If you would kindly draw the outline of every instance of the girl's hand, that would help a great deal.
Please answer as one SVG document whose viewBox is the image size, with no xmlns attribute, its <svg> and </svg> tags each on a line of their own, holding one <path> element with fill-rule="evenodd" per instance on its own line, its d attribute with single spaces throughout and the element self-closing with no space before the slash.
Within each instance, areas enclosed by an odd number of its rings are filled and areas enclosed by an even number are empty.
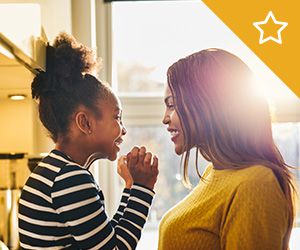
<svg viewBox="0 0 300 250">
<path fill-rule="evenodd" d="M 130 189 L 133 183 L 133 180 L 131 175 L 127 166 L 126 156 L 124 155 L 118 159 L 117 167 L 117 171 L 118 173 L 124 181 L 125 183 L 125 187 L 128 189 Z"/>
<path fill-rule="evenodd" d="M 157 180 L 158 172 L 158 158 L 155 156 L 152 157 L 152 153 L 150 152 L 146 152 L 146 148 L 144 147 L 138 148 L 140 147 L 134 147 L 131 151 L 131 152 L 127 154 L 127 165 L 130 173 L 134 182 L 145 186 L 151 189 L 153 189 L 155 184 Z"/>
</svg>

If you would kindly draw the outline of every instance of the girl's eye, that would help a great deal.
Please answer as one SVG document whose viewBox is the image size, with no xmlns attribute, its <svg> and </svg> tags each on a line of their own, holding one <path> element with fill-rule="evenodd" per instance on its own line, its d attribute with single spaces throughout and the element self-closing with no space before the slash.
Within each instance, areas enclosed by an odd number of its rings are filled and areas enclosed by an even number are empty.
<svg viewBox="0 0 300 250">
<path fill-rule="evenodd" d="M 122 117 L 121 116 L 117 116 L 116 119 L 121 121 Z"/>
</svg>

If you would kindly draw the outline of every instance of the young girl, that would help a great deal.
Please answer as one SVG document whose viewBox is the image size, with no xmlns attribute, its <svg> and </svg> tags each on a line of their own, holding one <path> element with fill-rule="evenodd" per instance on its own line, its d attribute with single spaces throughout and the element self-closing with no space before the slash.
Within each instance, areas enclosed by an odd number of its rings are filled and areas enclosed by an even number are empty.
<svg viewBox="0 0 300 250">
<path fill-rule="evenodd" d="M 252 82 L 252 74 L 247 66 L 237 57 L 225 51 L 218 49 L 207 49 L 191 55 L 176 62 L 168 69 L 168 85 L 165 98 L 166 110 L 163 121 L 167 126 L 175 146 L 175 151 L 179 156 L 185 152 L 184 165 L 184 182 L 188 184 L 187 168 L 190 150 L 195 147 L 210 164 L 201 178 L 199 183 L 187 197 L 165 215 L 160 224 L 159 237 L 159 250 L 178 249 L 192 250 L 199 249 L 227 249 L 231 250 L 240 249 L 246 250 L 271 249 L 288 249 L 289 239 L 293 224 L 294 214 L 292 194 L 294 189 L 291 176 L 287 166 L 272 139 L 271 122 L 267 102 L 255 92 Z"/>
<path fill-rule="evenodd" d="M 125 178 L 126 184 L 118 211 L 110 222 L 105 212 L 103 195 L 88 168 L 95 159 L 106 158 L 112 161 L 116 159 L 122 139 L 126 132 L 121 120 L 122 110 L 120 102 L 111 90 L 90 74 L 96 64 L 91 50 L 76 42 L 74 38 L 65 34 L 60 34 L 52 47 L 47 48 L 47 70 L 36 76 L 32 84 L 32 97 L 39 100 L 39 111 L 40 119 L 57 146 L 39 164 L 34 170 L 23 189 L 19 203 L 19 233 L 22 248 L 27 249 L 135 249 L 147 217 L 154 193 L 153 189 L 158 173 L 158 160 L 143 148 L 134 147 L 128 155 L 127 162 L 120 164 L 120 174 Z"/>
</svg>

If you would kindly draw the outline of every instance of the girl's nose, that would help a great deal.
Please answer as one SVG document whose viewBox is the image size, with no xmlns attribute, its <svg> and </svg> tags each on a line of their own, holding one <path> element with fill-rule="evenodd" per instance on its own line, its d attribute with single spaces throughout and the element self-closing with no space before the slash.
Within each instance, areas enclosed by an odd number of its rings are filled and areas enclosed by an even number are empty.
<svg viewBox="0 0 300 250">
<path fill-rule="evenodd" d="M 124 135 L 128 132 L 127 131 L 125 127 L 124 125 L 122 128 L 122 135 Z"/>
</svg>

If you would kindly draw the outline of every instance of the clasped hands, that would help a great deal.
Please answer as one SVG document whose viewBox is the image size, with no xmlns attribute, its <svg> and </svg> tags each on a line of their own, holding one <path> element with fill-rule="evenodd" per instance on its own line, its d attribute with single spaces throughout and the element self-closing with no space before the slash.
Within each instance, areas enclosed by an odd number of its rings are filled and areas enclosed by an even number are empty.
<svg viewBox="0 0 300 250">
<path fill-rule="evenodd" d="M 155 184 L 157 180 L 158 172 L 158 158 L 154 155 L 153 157 L 151 152 L 147 152 L 144 146 L 140 147 L 135 146 L 125 157 L 125 155 L 121 156 L 118 160 L 118 174 L 122 177 L 125 182 L 126 188 L 131 188 L 132 184 L 135 183 L 142 185 L 150 189 L 153 189 Z"/>
</svg>

